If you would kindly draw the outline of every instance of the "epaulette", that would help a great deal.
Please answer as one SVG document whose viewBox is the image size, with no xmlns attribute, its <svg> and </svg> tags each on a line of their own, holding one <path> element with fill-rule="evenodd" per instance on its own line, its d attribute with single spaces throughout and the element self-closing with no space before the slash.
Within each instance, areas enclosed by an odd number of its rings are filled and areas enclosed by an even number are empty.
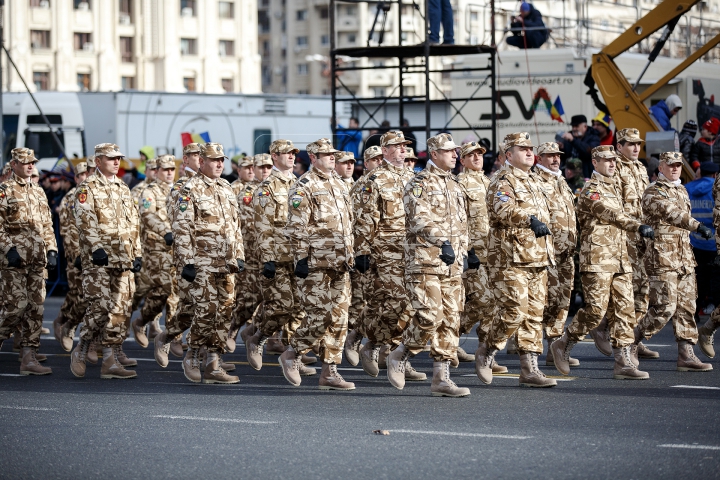
<svg viewBox="0 0 720 480">
<path fill-rule="evenodd" d="M 370 176 L 369 178 L 368 176 L 368 181 L 373 181 L 377 178 L 377 174 L 376 173 L 371 175 Z"/>
<path fill-rule="evenodd" d="M 303 185 L 309 182 L 309 178 L 304 176 L 300 179 L 299 179 L 297 183 L 301 185 Z"/>
</svg>

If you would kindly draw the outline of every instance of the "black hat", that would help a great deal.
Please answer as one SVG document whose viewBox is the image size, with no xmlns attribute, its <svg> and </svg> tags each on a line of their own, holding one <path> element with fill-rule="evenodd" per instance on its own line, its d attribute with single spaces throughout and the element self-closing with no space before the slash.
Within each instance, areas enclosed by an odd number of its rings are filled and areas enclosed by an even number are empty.
<svg viewBox="0 0 720 480">
<path fill-rule="evenodd" d="M 697 133 L 698 127 L 697 123 L 693 120 L 689 120 L 684 123 L 684 124 L 682 128 L 682 131 L 690 134 L 694 136 Z"/>
<path fill-rule="evenodd" d="M 587 119 L 585 115 L 576 115 L 571 117 L 571 126 L 575 127 L 583 123 L 587 123 Z"/>
<path fill-rule="evenodd" d="M 720 166 L 712 161 L 703 161 L 705 162 L 701 162 L 700 166 L 701 174 L 709 174 L 716 173 L 720 170 Z"/>
</svg>

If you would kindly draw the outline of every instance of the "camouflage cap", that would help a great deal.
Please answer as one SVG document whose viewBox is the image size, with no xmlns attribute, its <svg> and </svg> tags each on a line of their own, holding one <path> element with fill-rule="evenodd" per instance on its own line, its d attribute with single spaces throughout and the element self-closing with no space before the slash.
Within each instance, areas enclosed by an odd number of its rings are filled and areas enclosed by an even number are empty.
<svg viewBox="0 0 720 480">
<path fill-rule="evenodd" d="M 174 155 L 166 154 L 157 158 L 157 168 L 162 169 L 168 169 L 173 168 L 173 169 L 177 168 L 176 164 L 176 160 Z"/>
<path fill-rule="evenodd" d="M 257 166 L 262 166 L 267 165 L 271 166 L 273 165 L 273 161 L 271 155 L 266 153 L 262 153 L 254 156 L 254 165 Z"/>
<path fill-rule="evenodd" d="M 224 153 L 222 144 L 217 143 L 206 143 L 200 145 L 200 155 L 205 158 L 210 159 L 227 158 Z"/>
<path fill-rule="evenodd" d="M 480 156 L 487 152 L 486 151 L 485 147 L 478 142 L 473 141 L 471 142 L 467 142 L 461 145 L 461 150 L 460 157 L 464 157 L 474 152 L 479 150 Z"/>
<path fill-rule="evenodd" d="M 659 163 L 664 163 L 668 165 L 678 164 L 682 164 L 684 160 L 683 154 L 679 152 L 665 152 L 660 155 Z"/>
<path fill-rule="evenodd" d="M 278 154 L 287 153 L 299 153 L 299 149 L 295 147 L 292 141 L 290 140 L 279 139 L 272 142 L 269 148 L 270 153 L 280 153 Z"/>
<path fill-rule="evenodd" d="M 23 164 L 27 164 L 39 161 L 35 157 L 33 149 L 25 148 L 14 148 L 11 152 L 11 160 Z"/>
<path fill-rule="evenodd" d="M 200 144 L 196 143 L 189 143 L 183 147 L 183 155 L 186 155 L 192 153 L 201 153 Z"/>
<path fill-rule="evenodd" d="M 509 150 L 511 147 L 515 146 L 534 147 L 530 138 L 529 133 L 525 132 L 518 132 L 506 135 L 503 141 L 505 145 L 505 151 Z"/>
<path fill-rule="evenodd" d="M 364 160 L 368 160 L 374 158 L 378 156 L 382 156 L 382 151 L 380 147 L 378 146 L 370 146 L 364 151 L 363 156 Z"/>
<path fill-rule="evenodd" d="M 146 170 L 154 170 L 158 168 L 158 165 L 159 157 L 155 157 L 157 158 L 148 159 L 146 162 Z"/>
<path fill-rule="evenodd" d="M 339 150 L 334 149 L 330 140 L 326 138 L 322 138 L 318 140 L 307 145 L 307 151 L 312 154 L 323 153 L 335 153 Z"/>
<path fill-rule="evenodd" d="M 564 153 L 560 149 L 558 144 L 554 142 L 545 142 L 538 146 L 537 151 L 537 155 L 550 154 L 557 154 Z"/>
<path fill-rule="evenodd" d="M 615 159 L 617 157 L 617 153 L 612 145 L 601 145 L 592 149 L 591 154 L 592 158 L 611 158 Z"/>
<path fill-rule="evenodd" d="M 94 152 L 95 156 L 105 156 L 109 158 L 114 158 L 125 157 L 125 155 L 121 153 L 119 148 L 117 145 L 110 143 L 103 143 L 95 146 Z"/>
<path fill-rule="evenodd" d="M 2 174 L 3 176 L 7 175 L 11 172 L 12 168 L 12 167 L 10 163 L 6 163 L 3 168 L 2 170 Z"/>
<path fill-rule="evenodd" d="M 95 155 L 91 155 L 87 157 L 87 164 L 88 168 L 96 168 Z"/>
<path fill-rule="evenodd" d="M 429 138 L 427 141 L 428 152 L 431 152 L 439 150 L 453 150 L 459 147 L 455 144 L 453 139 L 451 135 L 446 133 L 442 133 L 435 136 Z"/>
<path fill-rule="evenodd" d="M 583 167 L 582 162 L 579 158 L 571 158 L 567 160 L 566 165 L 566 169 L 570 169 L 574 171 L 582 171 Z"/>
<path fill-rule="evenodd" d="M 415 154 L 414 150 L 410 147 L 406 147 L 406 152 L 405 159 L 411 159 L 418 160 L 418 158 Z"/>
<path fill-rule="evenodd" d="M 238 165 L 239 167 L 243 167 L 254 166 L 255 162 L 254 156 L 250 156 L 246 155 L 241 157 L 238 160 Z"/>
<path fill-rule="evenodd" d="M 641 138 L 639 130 L 635 128 L 625 128 L 617 131 L 617 143 L 623 142 L 634 143 L 642 143 L 643 139 Z"/>
<path fill-rule="evenodd" d="M 383 134 L 380 139 L 381 146 L 386 147 L 384 146 L 403 144 L 409 144 L 413 142 L 405 139 L 404 135 L 402 131 L 395 130 L 391 130 Z"/>
<path fill-rule="evenodd" d="M 88 170 L 88 164 L 85 162 L 79 162 L 75 167 L 75 173 L 76 175 L 86 173 Z"/>
<path fill-rule="evenodd" d="M 355 162 L 354 152 L 342 151 L 335 154 L 336 158 L 336 162 L 341 163 L 351 162 Z"/>
<path fill-rule="evenodd" d="M 498 153 L 502 156 L 504 156 L 506 152 L 506 146 L 504 142 L 501 142 L 498 146 Z"/>
</svg>

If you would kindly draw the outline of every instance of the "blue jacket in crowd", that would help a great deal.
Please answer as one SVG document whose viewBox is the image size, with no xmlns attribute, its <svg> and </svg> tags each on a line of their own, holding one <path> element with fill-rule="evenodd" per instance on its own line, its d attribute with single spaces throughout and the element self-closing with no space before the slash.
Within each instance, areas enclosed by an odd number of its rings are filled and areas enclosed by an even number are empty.
<svg viewBox="0 0 720 480">
<path fill-rule="evenodd" d="M 671 116 L 671 113 L 664 99 L 650 107 L 650 112 L 655 118 L 658 122 L 661 127 L 666 131 L 674 130 L 672 127 L 670 120 Z"/>
<path fill-rule="evenodd" d="M 359 130 L 346 130 L 337 132 L 338 144 L 336 148 L 341 151 L 348 151 L 353 153 L 356 159 L 361 158 L 362 132 Z M 336 127 L 340 129 L 346 128 L 339 124 Z"/>
<path fill-rule="evenodd" d="M 704 177 L 688 183 L 685 187 L 688 192 L 691 204 L 691 216 L 707 227 L 711 229 L 714 236 L 715 230 L 713 227 L 713 212 L 714 200 L 712 194 L 714 179 L 710 177 Z M 691 232 L 690 237 L 690 241 L 693 248 L 709 251 L 716 251 L 716 243 L 714 237 L 709 240 L 705 240 L 696 232 Z"/>
</svg>

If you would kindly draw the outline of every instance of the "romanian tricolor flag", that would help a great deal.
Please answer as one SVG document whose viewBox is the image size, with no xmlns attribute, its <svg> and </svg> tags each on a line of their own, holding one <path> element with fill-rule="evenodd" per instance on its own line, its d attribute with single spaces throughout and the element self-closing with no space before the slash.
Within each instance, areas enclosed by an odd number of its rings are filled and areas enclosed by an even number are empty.
<svg viewBox="0 0 720 480">
<path fill-rule="evenodd" d="M 193 133 L 183 132 L 181 134 L 183 147 L 191 143 L 197 143 L 202 144 L 211 142 L 208 132 L 199 133 Z"/>
<path fill-rule="evenodd" d="M 550 115 L 552 119 L 563 123 L 561 115 L 565 114 L 559 95 L 558 95 L 550 111 Z"/>
</svg>

